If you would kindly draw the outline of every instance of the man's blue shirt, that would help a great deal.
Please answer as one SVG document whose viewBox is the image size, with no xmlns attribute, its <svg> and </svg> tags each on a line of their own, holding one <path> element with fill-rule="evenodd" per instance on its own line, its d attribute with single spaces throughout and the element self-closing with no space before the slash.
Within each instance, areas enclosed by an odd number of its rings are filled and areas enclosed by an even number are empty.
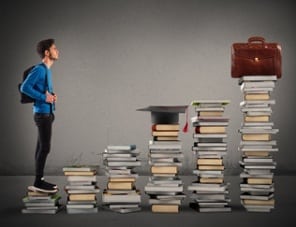
<svg viewBox="0 0 296 227">
<path fill-rule="evenodd" d="M 53 92 L 52 79 L 52 75 L 51 70 L 43 63 L 39 63 L 41 64 L 36 65 L 29 74 L 26 79 L 22 84 L 21 88 L 21 92 L 22 92 L 36 100 L 35 101 L 33 105 L 33 112 L 36 113 L 49 113 L 53 112 L 54 108 L 53 109 L 54 105 L 52 105 L 46 102 L 46 91 L 50 92 L 51 93 Z"/>
</svg>

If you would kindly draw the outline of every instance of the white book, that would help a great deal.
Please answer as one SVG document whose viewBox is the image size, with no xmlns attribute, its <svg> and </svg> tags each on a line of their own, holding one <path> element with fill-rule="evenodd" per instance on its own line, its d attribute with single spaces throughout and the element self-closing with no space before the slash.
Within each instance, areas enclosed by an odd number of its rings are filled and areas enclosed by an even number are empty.
<svg viewBox="0 0 296 227">
<path fill-rule="evenodd" d="M 136 194 L 122 195 L 112 195 L 104 193 L 103 192 L 102 198 L 102 202 L 105 203 L 139 203 L 141 202 L 141 198 L 140 195 L 135 193 Z"/>
<path fill-rule="evenodd" d="M 110 157 L 115 158 L 113 157 L 122 158 L 135 157 L 135 154 L 129 153 L 112 153 L 114 154 L 107 153 L 103 153 L 103 158 L 108 158 Z"/>
<path fill-rule="evenodd" d="M 264 185 L 252 184 L 252 185 L 244 183 L 241 183 L 240 186 L 241 190 L 246 189 L 250 190 L 257 189 L 263 191 L 270 192 L 272 192 L 268 190 L 274 190 L 274 183 L 272 184 Z"/>
<path fill-rule="evenodd" d="M 273 81 L 245 81 L 241 83 L 240 87 L 241 89 L 248 88 L 274 88 L 275 86 L 275 82 Z"/>
<path fill-rule="evenodd" d="M 247 164 L 248 163 L 274 163 L 274 161 L 272 157 L 263 157 L 265 158 L 254 157 L 250 158 L 252 157 L 243 157 L 243 162 Z"/>
<path fill-rule="evenodd" d="M 151 150 L 181 150 L 182 147 L 180 143 L 153 143 L 148 145 L 150 151 Z"/>
<path fill-rule="evenodd" d="M 225 111 L 225 107 L 195 107 L 195 112 L 206 111 L 212 111 L 223 112 Z"/>
<path fill-rule="evenodd" d="M 240 141 L 240 146 L 275 146 L 277 145 L 277 141 L 273 140 L 271 141 Z"/>
<path fill-rule="evenodd" d="M 189 190 L 187 191 L 197 191 L 198 194 L 200 192 L 198 191 L 211 192 L 225 192 L 223 191 L 227 190 L 227 186 L 225 185 L 221 185 L 223 184 L 214 187 L 213 185 L 215 184 L 191 184 L 193 185 L 189 185 L 187 189 Z"/>
<path fill-rule="evenodd" d="M 226 146 L 221 147 L 217 146 L 212 146 L 214 147 L 208 146 L 199 146 L 200 143 L 198 143 L 198 146 L 194 146 L 192 147 L 192 151 L 201 152 L 226 152 L 227 148 Z"/>
<path fill-rule="evenodd" d="M 231 207 L 201 207 L 197 209 L 200 211 L 198 212 L 231 212 Z"/>
<path fill-rule="evenodd" d="M 272 112 L 272 111 L 271 107 L 242 107 L 241 110 L 242 112 L 248 114 L 246 115 L 250 115 L 251 112 L 258 112 L 261 114 L 259 115 L 264 115 L 271 114 Z"/>
<path fill-rule="evenodd" d="M 194 133 L 193 136 L 193 138 L 227 138 L 227 134 L 225 133 L 203 133 L 205 134 L 201 133 Z"/>
<path fill-rule="evenodd" d="M 92 207 L 94 208 L 67 208 L 66 210 L 67 214 L 77 214 L 92 213 L 96 213 L 98 212 L 98 208 L 96 207 Z"/>
<path fill-rule="evenodd" d="M 177 158 L 181 159 L 184 158 L 184 154 L 182 153 L 176 153 L 178 154 L 172 153 L 151 153 L 150 152 L 149 157 L 154 158 Z"/>
<path fill-rule="evenodd" d="M 90 190 L 95 189 L 96 186 L 94 185 L 66 185 L 65 188 L 65 190 Z"/>
<path fill-rule="evenodd" d="M 183 185 L 175 186 L 176 185 L 171 186 L 167 184 L 162 185 L 158 185 L 150 183 L 149 183 L 144 187 L 144 191 L 147 192 L 182 192 L 183 190 Z"/>
<path fill-rule="evenodd" d="M 270 105 L 274 105 L 275 104 L 275 100 L 263 100 L 265 101 L 257 100 L 245 100 L 241 102 L 240 101 L 240 106 L 253 105 L 257 106 L 255 105 L 265 104 L 266 106 Z"/>
<path fill-rule="evenodd" d="M 74 208 L 76 209 L 80 209 L 85 208 L 83 209 L 88 209 L 96 207 L 96 205 L 94 204 L 67 204 L 66 207 L 68 209 L 74 209 Z"/>
<path fill-rule="evenodd" d="M 82 194 L 95 193 L 99 193 L 100 191 L 101 190 L 97 188 L 95 189 L 72 189 L 66 190 L 67 194 Z"/>
<path fill-rule="evenodd" d="M 273 178 L 274 174 L 272 173 L 265 174 L 255 175 L 249 174 L 245 172 L 243 172 L 240 174 L 240 178 Z"/>
<path fill-rule="evenodd" d="M 274 198 L 274 193 L 271 193 L 267 195 L 252 195 L 248 193 L 244 193 L 240 195 L 240 199 L 246 199 L 259 200 L 266 201 L 271 199 Z"/>
<path fill-rule="evenodd" d="M 72 165 L 74 166 L 66 166 L 62 168 L 63 172 L 68 172 L 66 171 L 72 172 L 76 171 L 78 172 L 83 171 L 81 172 L 86 171 L 95 171 L 97 168 L 97 166 L 84 166 L 76 165 L 78 166 Z"/>
<path fill-rule="evenodd" d="M 249 88 L 244 87 L 242 88 L 240 88 L 242 92 L 246 93 L 247 91 L 248 93 L 251 92 L 255 93 L 262 92 L 271 92 L 275 89 L 271 87 L 258 88 L 256 87 L 247 87 Z"/>
<path fill-rule="evenodd" d="M 277 76 L 275 75 L 245 75 L 239 78 L 239 84 L 240 84 L 245 81 L 277 81 Z"/>
<path fill-rule="evenodd" d="M 191 105 L 196 106 L 224 106 L 230 103 L 230 100 L 195 100 L 191 102 Z"/>
<path fill-rule="evenodd" d="M 106 157 L 108 158 L 104 158 L 104 160 L 111 161 L 136 161 L 138 160 L 137 157 Z"/>
<path fill-rule="evenodd" d="M 240 134 L 241 133 L 248 134 L 275 134 L 279 132 L 279 130 L 277 129 L 272 129 L 256 128 L 243 128 L 239 129 Z"/>
<path fill-rule="evenodd" d="M 265 129 L 265 128 L 270 129 L 274 126 L 274 123 L 272 122 L 245 122 L 241 124 L 241 126 L 246 128 L 251 127 L 249 128 L 254 127 L 261 127 Z"/>
<path fill-rule="evenodd" d="M 96 175 L 92 176 L 67 176 L 67 181 L 72 182 L 72 181 L 76 181 L 77 183 L 77 181 L 81 182 L 83 181 L 96 182 Z"/>
<path fill-rule="evenodd" d="M 210 147 L 227 147 L 227 143 L 221 142 L 223 143 L 198 143 L 198 147 L 207 147 L 208 150 Z"/>
<path fill-rule="evenodd" d="M 141 166 L 141 162 L 139 161 L 108 161 L 107 164 L 107 166 L 112 167 L 124 166 L 128 167 Z"/>
<path fill-rule="evenodd" d="M 218 122 L 202 121 L 194 121 L 196 122 L 192 122 L 192 126 L 194 127 L 201 126 L 227 126 L 230 124 L 227 122 Z"/>
<path fill-rule="evenodd" d="M 136 149 L 136 145 L 132 145 L 134 144 L 130 145 L 109 145 L 107 146 L 107 150 L 115 150 L 128 151 Z"/>
</svg>

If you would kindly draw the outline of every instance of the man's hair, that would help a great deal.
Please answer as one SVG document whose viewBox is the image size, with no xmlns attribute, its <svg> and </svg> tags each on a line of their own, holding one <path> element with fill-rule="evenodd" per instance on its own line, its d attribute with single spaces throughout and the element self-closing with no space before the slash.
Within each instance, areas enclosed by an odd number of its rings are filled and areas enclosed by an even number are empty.
<svg viewBox="0 0 296 227">
<path fill-rule="evenodd" d="M 41 58 L 44 58 L 45 56 L 45 51 L 50 49 L 50 48 L 55 42 L 55 40 L 51 38 L 52 39 L 41 40 L 37 45 L 37 52 Z"/>
</svg>

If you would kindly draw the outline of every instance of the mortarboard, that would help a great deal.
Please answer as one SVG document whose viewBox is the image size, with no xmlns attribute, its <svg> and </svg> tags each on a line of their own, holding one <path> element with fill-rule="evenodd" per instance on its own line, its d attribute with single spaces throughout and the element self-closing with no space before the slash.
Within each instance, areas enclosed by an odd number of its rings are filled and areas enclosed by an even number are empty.
<svg viewBox="0 0 296 227">
<path fill-rule="evenodd" d="M 178 124 L 179 122 L 179 114 L 182 113 L 186 113 L 186 123 L 183 129 L 183 133 L 188 131 L 188 105 L 182 105 L 180 106 L 150 106 L 143 108 L 137 109 L 137 111 L 146 111 L 151 112 L 151 120 L 153 124 Z"/>
</svg>

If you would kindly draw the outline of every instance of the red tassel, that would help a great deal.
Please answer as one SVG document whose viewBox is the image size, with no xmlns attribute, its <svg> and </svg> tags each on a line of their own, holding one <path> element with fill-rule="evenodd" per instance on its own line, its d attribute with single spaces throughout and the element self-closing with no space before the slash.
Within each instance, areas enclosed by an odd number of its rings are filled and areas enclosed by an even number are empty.
<svg viewBox="0 0 296 227">
<path fill-rule="evenodd" d="M 183 128 L 183 132 L 186 133 L 188 132 L 188 123 L 187 121 Z"/>
<path fill-rule="evenodd" d="M 183 132 L 186 133 L 188 132 L 188 106 L 186 109 L 186 122 L 183 128 Z"/>
</svg>

